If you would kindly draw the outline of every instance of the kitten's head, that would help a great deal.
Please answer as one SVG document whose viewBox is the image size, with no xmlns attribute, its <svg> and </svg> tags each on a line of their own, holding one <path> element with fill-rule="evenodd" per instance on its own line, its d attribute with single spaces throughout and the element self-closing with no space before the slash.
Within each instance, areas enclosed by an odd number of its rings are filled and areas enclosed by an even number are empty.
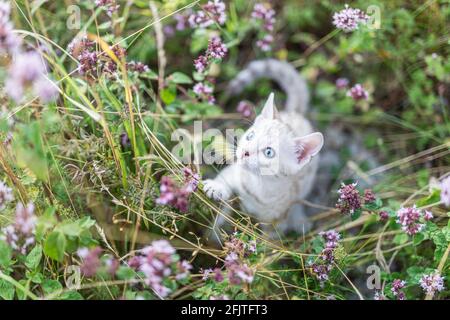
<svg viewBox="0 0 450 320">
<path fill-rule="evenodd" d="M 254 123 L 239 140 L 236 151 L 237 161 L 248 169 L 258 174 L 265 175 L 290 175 L 297 174 L 321 149 L 323 145 L 323 134 L 316 132 L 301 137 L 297 137 L 289 126 L 280 121 L 277 109 L 274 104 L 274 95 L 271 93 L 260 115 L 256 118 Z"/>
</svg>

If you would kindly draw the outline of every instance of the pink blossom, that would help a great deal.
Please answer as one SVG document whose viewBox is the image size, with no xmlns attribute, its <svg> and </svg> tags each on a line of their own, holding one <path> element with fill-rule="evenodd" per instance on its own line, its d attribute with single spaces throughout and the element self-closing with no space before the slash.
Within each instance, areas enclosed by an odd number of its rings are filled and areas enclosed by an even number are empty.
<svg viewBox="0 0 450 320">
<path fill-rule="evenodd" d="M 415 205 L 412 207 L 406 208 L 402 208 L 397 211 L 397 223 L 402 224 L 402 230 L 404 231 L 409 235 L 414 235 L 423 230 L 425 225 L 418 222 L 421 216 L 421 212 L 417 209 Z"/>
<path fill-rule="evenodd" d="M 202 10 L 191 14 L 188 19 L 189 23 L 192 28 L 198 27 L 202 28 L 206 28 L 216 23 L 222 25 L 226 22 L 227 16 L 225 10 L 226 9 L 225 4 L 222 0 L 212 0 L 201 6 Z"/>
<path fill-rule="evenodd" d="M 349 83 L 349 80 L 346 78 L 338 78 L 335 83 L 337 88 L 339 89 L 343 89 L 347 87 Z"/>
<path fill-rule="evenodd" d="M 422 288 L 426 293 L 428 295 L 434 296 L 436 292 L 440 292 L 440 291 L 444 290 L 444 277 L 441 276 L 438 271 L 434 271 L 436 272 L 427 275 L 423 275 L 419 282 L 419 283 Z"/>
<path fill-rule="evenodd" d="M 337 28 L 342 30 L 346 32 L 350 32 L 358 29 L 360 24 L 366 24 L 369 18 L 364 12 L 359 9 L 355 9 L 351 8 L 346 4 L 344 9 L 339 12 L 334 13 L 333 18 L 333 23 Z"/>
<path fill-rule="evenodd" d="M 406 298 L 405 294 L 400 290 L 403 289 L 405 287 L 406 283 L 405 281 L 399 279 L 395 279 L 392 284 L 391 292 L 392 292 L 394 296 L 396 296 L 398 300 L 405 300 Z"/>
<path fill-rule="evenodd" d="M 450 174 L 449 176 L 442 180 L 440 184 L 441 189 L 441 193 L 440 194 L 441 200 L 446 207 L 450 207 Z"/>
<path fill-rule="evenodd" d="M 350 184 L 346 185 L 342 182 L 341 187 L 338 191 L 339 197 L 336 207 L 344 214 L 349 214 L 347 213 L 353 214 L 357 210 L 361 208 L 361 198 L 359 192 L 356 188 L 357 184 L 355 183 Z"/>
<path fill-rule="evenodd" d="M 237 107 L 237 112 L 239 112 L 242 116 L 246 118 L 250 118 L 254 113 L 253 111 L 254 109 L 253 105 L 246 101 L 240 101 Z"/>
<path fill-rule="evenodd" d="M 7 186 L 4 182 L 0 181 L 0 210 L 2 210 L 5 208 L 6 204 L 14 200 L 12 189 Z"/>
<path fill-rule="evenodd" d="M 368 98 L 368 92 L 363 88 L 361 84 L 355 84 L 347 93 L 347 95 L 355 100 L 367 100 Z"/>
</svg>

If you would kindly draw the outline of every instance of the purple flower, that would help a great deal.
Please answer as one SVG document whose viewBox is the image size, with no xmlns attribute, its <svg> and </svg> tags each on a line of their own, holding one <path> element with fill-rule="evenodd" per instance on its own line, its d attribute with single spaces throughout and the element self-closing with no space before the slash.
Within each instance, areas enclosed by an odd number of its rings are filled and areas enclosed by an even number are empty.
<svg viewBox="0 0 450 320">
<path fill-rule="evenodd" d="M 95 5 L 99 7 L 103 7 L 103 9 L 107 10 L 107 14 L 111 17 L 114 12 L 117 12 L 120 6 L 121 5 L 117 5 L 115 0 L 96 0 L 95 3 Z"/>
<path fill-rule="evenodd" d="M 272 47 L 271 47 L 274 40 L 274 37 L 270 34 L 266 34 L 264 37 L 256 42 L 257 47 L 259 47 L 262 51 L 266 52 L 271 50 Z"/>
<path fill-rule="evenodd" d="M 333 23 L 337 28 L 342 30 L 346 32 L 350 32 L 358 29 L 360 24 L 366 24 L 369 18 L 364 12 L 359 9 L 355 9 L 351 8 L 346 4 L 344 9 L 339 12 L 334 13 L 333 18 Z"/>
<path fill-rule="evenodd" d="M 0 181 L 0 210 L 2 210 L 5 208 L 6 204 L 14 200 L 12 189 L 9 188 L 4 182 Z"/>
<path fill-rule="evenodd" d="M 367 100 L 368 98 L 368 92 L 363 88 L 361 84 L 355 84 L 347 93 L 347 95 L 357 101 L 358 100 Z"/>
<path fill-rule="evenodd" d="M 185 185 L 186 192 L 187 191 L 191 193 L 196 191 L 197 190 L 200 179 L 200 177 L 198 173 L 193 172 L 190 168 L 186 167 L 184 167 L 182 171 L 184 175 Z"/>
<path fill-rule="evenodd" d="M 178 272 L 175 279 L 180 280 L 187 278 L 190 273 L 191 268 L 192 270 L 192 265 L 188 262 L 184 260 L 183 261 L 179 261 L 177 264 L 177 269 Z"/>
<path fill-rule="evenodd" d="M 424 215 L 423 213 L 423 217 L 425 221 L 429 221 L 433 219 L 433 215 L 431 211 L 425 210 Z"/>
<path fill-rule="evenodd" d="M 254 116 L 254 111 L 253 113 L 254 108 L 252 104 L 246 101 L 240 101 L 238 105 L 236 110 L 244 117 L 246 118 L 250 118 L 253 114 Z"/>
<path fill-rule="evenodd" d="M 440 185 L 441 189 L 441 193 L 440 194 L 441 200 L 446 207 L 450 207 L 450 176 L 447 177 L 441 181 Z"/>
<path fill-rule="evenodd" d="M 319 281 L 323 282 L 329 279 L 328 274 L 332 270 L 335 259 L 334 253 L 339 244 L 341 237 L 337 231 L 333 230 L 321 232 L 319 234 L 325 241 L 325 246 L 319 255 L 321 257 L 321 261 L 314 262 L 310 261 L 308 264 Z"/>
<path fill-rule="evenodd" d="M 100 256 L 103 250 L 99 247 L 95 247 L 91 249 L 85 248 L 80 248 L 77 252 L 78 256 L 82 259 L 82 263 L 80 267 L 82 273 L 87 277 L 91 277 L 95 275 L 101 266 Z"/>
<path fill-rule="evenodd" d="M 162 205 L 170 205 L 174 207 L 183 212 L 186 212 L 188 207 L 188 201 L 189 195 L 197 189 L 198 183 L 200 179 L 199 175 L 193 172 L 188 168 L 183 168 L 184 181 L 184 185 L 180 188 L 169 176 L 163 176 L 161 180 L 160 189 L 160 196 L 156 199 L 156 203 Z"/>
<path fill-rule="evenodd" d="M 403 289 L 405 287 L 406 283 L 405 281 L 399 279 L 395 279 L 392 284 L 392 286 L 391 291 L 393 295 L 397 297 L 398 300 L 404 300 L 406 299 L 405 294 L 400 290 Z"/>
<path fill-rule="evenodd" d="M 150 70 L 149 67 L 141 62 L 132 61 L 128 63 L 127 64 L 128 69 L 134 72 L 136 72 L 140 74 L 147 72 Z"/>
<path fill-rule="evenodd" d="M 271 7 L 269 3 L 256 3 L 251 14 L 251 17 L 255 20 L 261 20 L 263 23 L 263 27 L 265 30 L 270 32 L 274 30 L 275 18 L 275 12 Z"/>
<path fill-rule="evenodd" d="M 214 104 L 215 100 L 214 96 L 212 95 L 213 89 L 213 88 L 208 85 L 204 83 L 200 83 L 195 84 L 193 88 L 194 93 L 198 96 L 197 97 L 211 104 Z"/>
<path fill-rule="evenodd" d="M 357 184 L 355 183 L 350 184 L 346 185 L 342 182 L 341 187 L 338 191 L 339 197 L 336 207 L 344 214 L 349 214 L 347 213 L 353 214 L 357 210 L 361 208 L 361 198 L 359 192 L 356 188 Z"/>
<path fill-rule="evenodd" d="M 402 230 L 409 235 L 414 235 L 423 230 L 425 226 L 424 224 L 419 224 L 419 220 L 421 216 L 421 212 L 417 209 L 415 205 L 412 207 L 406 208 L 402 208 L 397 211 L 397 223 L 402 224 Z"/>
<path fill-rule="evenodd" d="M 172 275 L 174 268 L 179 272 L 174 276 L 178 280 L 183 279 L 187 277 L 192 266 L 186 261 L 177 262 L 175 257 L 176 251 L 167 240 L 156 240 L 158 241 L 153 241 L 151 245 L 144 248 L 134 257 L 129 262 L 130 266 L 144 273 L 145 277 L 145 283 L 151 287 L 156 293 L 162 297 L 167 296 L 171 291 L 169 288 L 163 285 L 163 280 Z"/>
<path fill-rule="evenodd" d="M 235 263 L 231 263 L 227 265 L 228 278 L 231 284 L 238 285 L 242 283 L 242 282 L 246 283 L 250 283 L 252 282 L 254 278 L 254 274 L 252 269 L 246 264 Z"/>
<path fill-rule="evenodd" d="M 220 37 L 212 37 L 209 41 L 206 53 L 206 56 L 211 58 L 214 59 L 220 59 L 224 58 L 228 50 L 226 46 L 221 41 Z"/>
<path fill-rule="evenodd" d="M 206 56 L 202 55 L 201 55 L 196 59 L 194 61 L 194 66 L 197 72 L 202 73 L 206 70 L 209 65 L 209 62 Z"/>
<path fill-rule="evenodd" d="M 346 78 L 338 78 L 335 83 L 335 84 L 338 89 L 343 89 L 347 87 L 349 83 L 349 80 Z"/>
<path fill-rule="evenodd" d="M 181 31 L 185 30 L 188 27 L 189 21 L 188 21 L 191 14 L 192 14 L 192 10 L 189 10 L 182 14 L 178 13 L 174 15 L 174 19 L 176 20 L 176 27 L 175 25 L 176 30 Z"/>
<path fill-rule="evenodd" d="M 380 211 L 379 214 L 380 220 L 383 221 L 387 221 L 389 217 L 389 216 L 388 212 L 384 211 Z"/>
<path fill-rule="evenodd" d="M 226 22 L 227 16 L 225 10 L 226 8 L 224 2 L 220 0 L 212 0 L 207 2 L 207 4 L 201 6 L 202 10 L 191 14 L 188 19 L 189 23 L 192 28 L 198 27 L 202 28 L 206 28 L 210 26 L 215 23 L 222 25 Z"/>
<path fill-rule="evenodd" d="M 13 55 L 19 52 L 21 44 L 21 38 L 17 36 L 14 32 L 12 23 L 10 22 L 10 18 L 11 10 L 10 3 L 2 1 L 0 3 L 0 55 L 8 54 Z"/>
<path fill-rule="evenodd" d="M 77 57 L 79 56 L 81 52 L 86 51 L 93 51 L 95 48 L 95 43 L 92 41 L 88 39 L 86 35 L 82 35 L 84 36 L 76 37 L 69 43 L 67 47 L 67 52 L 68 50 L 69 54 L 76 58 Z"/>
<path fill-rule="evenodd" d="M 269 3 L 255 3 L 251 16 L 256 23 L 261 22 L 262 26 L 262 31 L 261 35 L 257 41 L 256 44 L 262 51 L 266 52 L 271 50 L 272 44 L 274 40 L 273 33 L 275 21 L 275 11 L 271 7 Z"/>
<path fill-rule="evenodd" d="M 16 208 L 16 212 L 14 224 L 10 225 L 3 229 L 3 233 L 0 237 L 0 240 L 3 240 L 7 242 L 13 250 L 20 252 L 22 254 L 26 254 L 27 248 L 35 242 L 34 235 L 35 231 L 35 227 L 37 219 L 34 213 L 34 205 L 30 202 L 26 207 L 21 203 L 19 203 Z"/>
<path fill-rule="evenodd" d="M 436 294 L 434 293 L 444 290 L 444 277 L 441 276 L 437 270 L 433 274 L 423 275 L 419 282 L 420 285 L 427 295 L 431 295 L 432 297 Z"/>
<path fill-rule="evenodd" d="M 56 84 L 55 83 L 44 76 L 38 80 L 34 82 L 33 87 L 33 93 L 40 97 L 41 101 L 44 103 L 48 103 L 55 100 L 58 95 L 58 88 Z"/>
<path fill-rule="evenodd" d="M 372 190 L 370 189 L 365 189 L 364 194 L 364 203 L 372 203 L 376 201 L 376 198 Z"/>
</svg>

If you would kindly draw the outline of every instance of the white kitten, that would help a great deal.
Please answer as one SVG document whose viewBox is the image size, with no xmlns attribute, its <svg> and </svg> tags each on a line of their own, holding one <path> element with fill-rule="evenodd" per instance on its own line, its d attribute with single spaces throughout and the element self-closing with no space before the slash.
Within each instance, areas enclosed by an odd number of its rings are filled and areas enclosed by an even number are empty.
<svg viewBox="0 0 450 320">
<path fill-rule="evenodd" d="M 314 132 L 309 121 L 300 113 L 306 110 L 308 99 L 306 86 L 295 70 L 290 65 L 274 60 L 255 61 L 235 79 L 234 86 L 241 87 L 260 77 L 267 76 L 279 82 L 288 94 L 288 103 L 286 107 L 286 111 L 278 112 L 274 104 L 274 97 L 273 92 L 269 97 L 261 113 L 256 119 L 254 123 L 240 139 L 236 150 L 237 162 L 223 169 L 215 179 L 204 181 L 204 190 L 209 198 L 227 200 L 234 194 L 239 197 L 242 209 L 262 222 L 274 225 L 275 231 L 282 234 L 290 230 L 300 233 L 308 231 L 311 225 L 304 213 L 303 206 L 297 202 L 306 197 L 312 188 L 318 165 L 318 159 L 313 157 L 317 155 L 323 145 L 323 135 L 318 132 Z M 224 221 L 224 217 L 218 217 L 215 227 L 216 232 Z M 290 85 L 296 86 L 297 92 L 287 84 L 283 85 L 283 81 L 290 81 Z"/>
</svg>

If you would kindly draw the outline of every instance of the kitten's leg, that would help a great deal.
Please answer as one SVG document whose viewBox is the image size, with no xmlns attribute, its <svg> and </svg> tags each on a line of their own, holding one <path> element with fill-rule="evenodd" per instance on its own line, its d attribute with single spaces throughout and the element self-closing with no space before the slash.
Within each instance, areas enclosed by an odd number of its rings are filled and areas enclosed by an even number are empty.
<svg viewBox="0 0 450 320">
<path fill-rule="evenodd" d="M 215 179 L 208 179 L 203 182 L 204 186 L 203 189 L 208 197 L 215 200 L 227 200 L 231 197 L 233 188 L 237 184 L 237 179 L 236 174 L 237 168 L 235 165 L 231 165 L 222 170 L 219 174 Z"/>
<path fill-rule="evenodd" d="M 284 234 L 290 231 L 294 231 L 299 234 L 304 234 L 310 231 L 312 227 L 312 223 L 311 223 L 306 215 L 304 210 L 304 206 L 296 203 L 289 209 L 286 219 L 278 224 L 276 227 L 279 233 Z"/>
</svg>

